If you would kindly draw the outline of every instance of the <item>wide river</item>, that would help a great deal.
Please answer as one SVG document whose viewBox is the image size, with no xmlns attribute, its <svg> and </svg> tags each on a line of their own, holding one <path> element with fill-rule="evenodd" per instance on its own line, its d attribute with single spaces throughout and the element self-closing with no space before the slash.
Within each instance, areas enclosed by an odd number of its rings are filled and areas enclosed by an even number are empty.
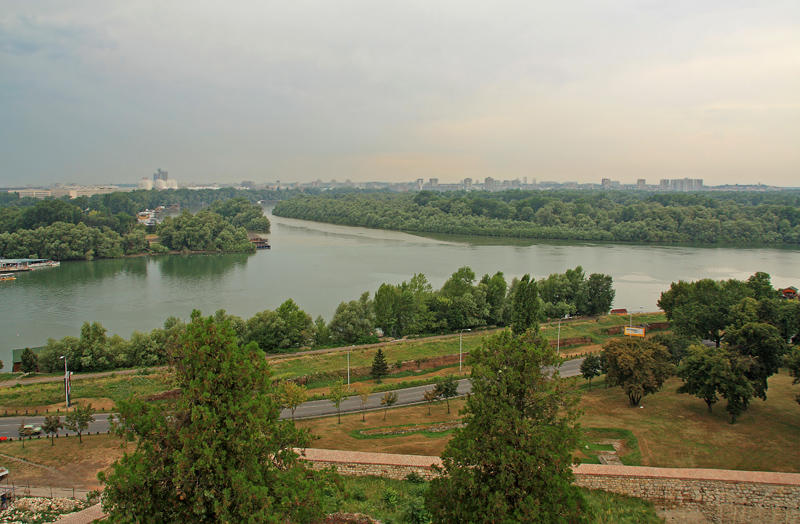
<svg viewBox="0 0 800 524">
<path fill-rule="evenodd" d="M 653 312 L 659 295 L 674 280 L 745 278 L 758 270 L 772 274 L 774 285 L 800 285 L 800 250 L 678 247 L 596 243 L 522 242 L 475 237 L 431 238 L 401 233 L 287 219 L 269 215 L 273 225 L 270 239 L 273 249 L 252 255 L 204 255 L 148 257 L 63 263 L 60 268 L 20 274 L 14 282 L 0 282 L 0 358 L 8 368 L 13 348 L 44 345 L 48 337 L 78 336 L 83 321 L 99 321 L 112 333 L 128 336 L 133 330 L 149 330 L 162 324 L 169 315 L 187 318 L 196 307 L 208 315 L 221 308 L 246 318 L 263 309 L 272 309 L 290 297 L 314 317 L 321 313 L 328 321 L 340 301 L 355 299 L 364 291 L 374 292 L 382 282 L 398 283 L 421 271 L 438 289 L 452 272 L 467 264 L 479 275 L 503 271 L 508 279 L 528 273 L 540 277 L 580 265 L 587 271 L 612 274 L 616 291 L 615 307 Z"/>
</svg>

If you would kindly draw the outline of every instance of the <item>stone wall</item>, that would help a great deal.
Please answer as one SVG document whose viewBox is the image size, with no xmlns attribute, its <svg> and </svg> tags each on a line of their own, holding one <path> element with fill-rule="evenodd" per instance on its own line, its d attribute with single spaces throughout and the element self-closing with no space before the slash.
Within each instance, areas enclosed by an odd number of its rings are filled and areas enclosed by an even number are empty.
<svg viewBox="0 0 800 524">
<path fill-rule="evenodd" d="M 800 522 L 800 474 L 702 469 L 640 467 L 582 464 L 574 468 L 577 485 L 642 498 L 653 502 L 657 507 L 668 508 L 678 507 L 699 510 L 711 521 L 741 523 Z M 303 451 L 305 459 L 316 469 L 335 466 L 342 475 L 375 475 L 402 480 L 412 472 L 429 479 L 438 475 L 432 466 L 441 464 L 439 457 L 308 449 Z"/>
</svg>

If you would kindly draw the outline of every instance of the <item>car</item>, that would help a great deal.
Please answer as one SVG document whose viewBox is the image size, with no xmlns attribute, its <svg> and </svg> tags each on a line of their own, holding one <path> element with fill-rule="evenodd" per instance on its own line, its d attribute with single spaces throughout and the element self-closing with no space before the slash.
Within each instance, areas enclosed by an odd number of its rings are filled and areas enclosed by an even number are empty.
<svg viewBox="0 0 800 524">
<path fill-rule="evenodd" d="M 27 433 L 32 436 L 36 435 L 40 435 L 42 431 L 41 427 L 29 424 L 23 426 Z"/>
</svg>

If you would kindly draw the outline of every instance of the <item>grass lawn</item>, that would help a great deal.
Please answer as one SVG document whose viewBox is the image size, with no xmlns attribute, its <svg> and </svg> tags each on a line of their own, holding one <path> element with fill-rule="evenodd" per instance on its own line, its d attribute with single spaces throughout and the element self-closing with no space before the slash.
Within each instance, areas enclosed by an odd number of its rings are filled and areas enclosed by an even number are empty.
<svg viewBox="0 0 800 524">
<path fill-rule="evenodd" d="M 424 482 L 418 483 L 387 479 L 380 477 L 340 477 L 338 500 L 329 502 L 326 512 L 338 511 L 348 513 L 364 513 L 383 522 L 413 522 L 409 514 L 413 510 L 419 511 L 424 507 L 423 498 L 428 484 Z M 597 491 L 583 490 L 589 508 L 594 517 L 590 522 L 595 523 L 655 523 L 662 522 L 651 503 L 639 499 Z"/>
<path fill-rule="evenodd" d="M 605 389 L 602 380 L 595 380 L 592 389 L 584 392 L 581 404 L 584 413 L 580 421 L 591 443 L 609 437 L 625 439 L 632 433 L 631 448 L 621 455 L 624 463 L 668 467 L 685 467 L 800 472 L 800 448 L 796 444 L 800 438 L 800 406 L 793 400 L 799 386 L 793 386 L 791 377 L 784 372 L 769 379 L 768 401 L 755 400 L 734 426 L 728 423 L 723 400 L 710 415 L 703 401 L 694 397 L 675 393 L 681 381 L 673 378 L 668 381 L 661 392 L 644 398 L 641 408 L 629 408 L 626 397 L 620 388 Z M 464 400 L 453 400 L 449 416 L 444 402 L 433 405 L 430 417 L 426 404 L 389 410 L 385 421 L 383 411 L 366 412 L 366 422 L 361 422 L 361 414 L 344 414 L 340 425 L 335 417 L 298 421 L 299 426 L 309 428 L 318 438 L 310 445 L 322 448 L 423 455 L 440 455 L 452 432 L 436 433 L 420 432 L 377 438 L 363 438 L 364 430 L 394 426 L 456 421 Z"/>
<path fill-rule="evenodd" d="M 170 389 L 171 375 L 164 372 L 144 375 L 124 375 L 82 379 L 71 381 L 72 399 L 91 399 L 94 407 L 100 409 L 111 409 L 115 402 L 128 398 L 132 395 L 147 395 Z M 40 411 L 47 409 L 63 409 L 64 397 L 64 385 L 60 382 L 54 382 L 25 385 L 17 385 L 7 388 L 0 388 L 0 413 L 7 411 L 11 414 L 18 410 L 21 414 L 26 407 L 32 414 L 36 408 Z"/>
<path fill-rule="evenodd" d="M 791 378 L 785 371 L 770 378 L 766 402 L 759 399 L 752 400 L 749 408 L 734 425 L 729 424 L 724 399 L 714 406 L 713 413 L 709 413 L 704 402 L 694 396 L 674 393 L 682 382 L 675 378 L 670 379 L 659 393 L 643 398 L 642 408 L 629 408 L 626 397 L 620 388 L 605 389 L 600 379 L 591 391 L 585 393 L 581 403 L 584 413 L 581 422 L 584 427 L 624 428 L 632 431 L 638 440 L 642 465 L 800 472 L 800 448 L 796 445 L 800 437 L 800 407 L 794 399 L 798 387 L 792 385 Z"/>
<path fill-rule="evenodd" d="M 81 378 L 72 382 L 72 399 L 88 399 L 99 410 L 112 410 L 114 403 L 131 395 L 147 395 L 171 389 L 171 374 L 161 369 L 149 374 L 131 374 Z M 348 356 L 344 351 L 291 357 L 279 357 L 270 361 L 275 379 L 284 379 L 319 374 L 323 375 L 310 382 L 310 394 L 315 398 L 325 394 L 334 379 L 332 374 L 346 370 Z M 21 413 L 60 409 L 63 401 L 63 384 L 59 382 L 18 385 L 0 389 L 0 413 Z M 398 362 L 406 362 L 459 354 L 459 335 L 418 339 L 389 344 L 382 348 L 390 367 Z M 627 323 L 628 316 L 609 316 L 593 319 L 562 322 L 561 339 L 586 336 L 592 339 L 592 344 L 562 349 L 564 357 L 600 350 L 599 343 L 611 337 L 604 332 L 606 328 Z M 401 372 L 385 378 L 380 387 L 365 377 L 354 377 L 354 383 L 362 380 L 378 391 L 431 383 L 438 376 L 457 373 L 458 366 L 448 363 L 444 367 Z M 351 368 L 369 368 L 378 348 L 356 348 L 351 351 L 350 362 Z M 463 351 L 468 352 L 478 347 L 489 332 L 480 331 L 463 334 Z M 635 322 L 664 321 L 664 315 L 659 313 L 634 315 Z M 542 325 L 543 335 L 552 340 L 557 337 L 557 325 Z M 464 375 L 468 374 L 469 368 L 464 366 Z"/>
<path fill-rule="evenodd" d="M 21 441 L 5 442 L 0 443 L 0 464 L 9 469 L 9 481 L 17 485 L 26 485 L 41 487 L 57 487 L 95 489 L 101 487 L 96 477 L 98 472 L 106 468 L 124 453 L 123 442 L 117 437 L 110 435 L 84 435 L 82 444 L 77 437 L 61 438 L 55 439 L 53 446 L 49 438 L 26 440 L 23 449 Z M 134 450 L 133 444 L 128 444 L 128 450 Z M 24 463 L 13 458 L 26 460 L 31 463 Z"/>
</svg>

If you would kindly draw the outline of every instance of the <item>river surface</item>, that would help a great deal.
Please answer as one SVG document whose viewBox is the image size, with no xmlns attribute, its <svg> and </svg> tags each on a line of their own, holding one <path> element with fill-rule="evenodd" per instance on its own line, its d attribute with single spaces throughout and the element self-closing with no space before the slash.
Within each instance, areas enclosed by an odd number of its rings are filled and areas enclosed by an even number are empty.
<svg viewBox="0 0 800 524">
<path fill-rule="evenodd" d="M 475 237 L 429 238 L 402 233 L 303 221 L 269 216 L 272 222 L 271 249 L 251 255 L 176 255 L 62 263 L 60 268 L 19 274 L 15 282 L 0 282 L 0 359 L 9 367 L 13 348 L 44 345 L 48 337 L 78 336 L 83 321 L 100 321 L 110 332 L 128 337 L 133 330 L 147 331 L 162 324 L 170 314 L 186 319 L 195 307 L 209 315 L 220 308 L 246 318 L 263 309 L 272 309 L 291 297 L 307 312 L 330 319 L 339 301 L 356 299 L 363 291 L 374 292 L 382 282 L 398 283 L 421 271 L 437 290 L 457 268 L 468 264 L 478 276 L 503 270 L 507 279 L 527 273 L 540 277 L 581 265 L 587 273 L 600 272 L 612 275 L 616 291 L 614 306 L 654 312 L 659 295 L 674 280 L 745 278 L 758 270 L 770 273 L 776 286 L 800 285 L 800 250 L 678 247 L 598 243 L 523 242 Z"/>
</svg>

